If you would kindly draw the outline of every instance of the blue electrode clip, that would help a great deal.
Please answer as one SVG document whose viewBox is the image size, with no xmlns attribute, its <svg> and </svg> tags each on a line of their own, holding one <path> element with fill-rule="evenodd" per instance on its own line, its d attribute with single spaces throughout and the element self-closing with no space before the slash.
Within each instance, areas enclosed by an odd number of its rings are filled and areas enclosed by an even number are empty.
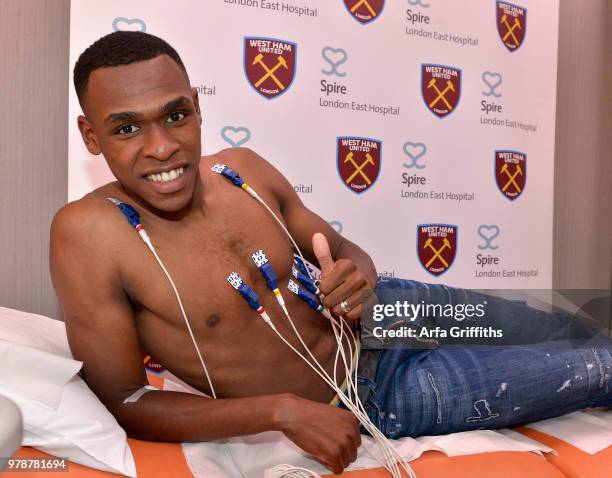
<svg viewBox="0 0 612 478">
<path fill-rule="evenodd" d="M 288 284 L 288 289 L 295 294 L 308 304 L 311 308 L 320 312 L 325 308 L 321 305 L 320 305 L 316 296 L 305 289 L 301 287 L 294 281 L 290 280 Z"/>
<path fill-rule="evenodd" d="M 228 282 L 236 289 L 247 302 L 250 307 L 255 310 L 258 311 L 262 308 L 259 302 L 259 298 L 255 291 L 248 286 L 236 272 L 232 272 L 227 278 Z"/>
<path fill-rule="evenodd" d="M 236 186 L 243 188 L 244 183 L 245 184 L 244 180 L 240 177 L 239 173 L 226 165 L 217 163 L 211 167 L 211 170 L 220 174 L 225 177 L 229 180 Z"/>
<path fill-rule="evenodd" d="M 256 251 L 251 255 L 252 259 L 258 268 L 261 272 L 266 282 L 268 287 L 273 291 L 278 288 L 278 280 L 276 275 L 264 252 L 261 249 Z"/>
<path fill-rule="evenodd" d="M 299 281 L 310 293 L 315 294 L 319 294 L 319 289 L 315 284 L 310 278 L 310 277 L 300 272 L 296 267 L 292 267 L 292 273 L 295 279 Z"/>
<path fill-rule="evenodd" d="M 294 255 L 294 262 L 298 269 L 304 274 L 308 276 L 309 274 L 309 271 L 306 265 L 300 257 L 296 255 Z M 310 272 L 312 272 L 311 268 Z"/>
<path fill-rule="evenodd" d="M 137 210 L 130 205 L 126 203 L 120 201 L 115 198 L 106 198 L 118 207 L 122 212 L 125 216 L 132 227 L 137 228 L 140 224 L 140 215 Z"/>
</svg>

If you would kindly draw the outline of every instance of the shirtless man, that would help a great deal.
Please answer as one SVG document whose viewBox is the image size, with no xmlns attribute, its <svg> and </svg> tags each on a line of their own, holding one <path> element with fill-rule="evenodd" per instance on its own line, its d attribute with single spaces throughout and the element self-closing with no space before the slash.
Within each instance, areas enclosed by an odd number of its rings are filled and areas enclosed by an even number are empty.
<svg viewBox="0 0 612 478">
<path fill-rule="evenodd" d="M 62 306 L 73 357 L 82 361 L 86 382 L 131 436 L 146 440 L 175 442 L 211 440 L 277 429 L 336 473 L 355 459 L 360 437 L 357 421 L 349 411 L 328 405 L 335 393 L 267 327 L 225 279 L 234 270 L 258 293 L 265 308 L 278 320 L 283 314 L 249 256 L 258 249 L 264 250 L 279 278 L 279 286 L 284 290 L 291 275 L 292 249 L 284 233 L 262 206 L 210 168 L 216 162 L 227 164 L 240 173 L 283 221 L 308 259 L 317 257 L 323 273 L 320 288 L 326 296 L 324 304 L 339 314 L 339 303 L 346 298 L 352 310 L 345 317 L 359 318 L 360 289 L 376 286 L 376 272 L 371 259 L 363 250 L 335 232 L 325 221 L 305 207 L 286 179 L 270 164 L 249 149 L 229 149 L 201 158 L 201 112 L 196 88 L 191 88 L 186 71 L 164 44 L 150 36 L 140 38 L 146 59 L 119 66 L 96 67 L 101 55 L 123 48 L 135 55 L 132 36 L 116 33 L 86 51 L 75 67 L 75 82 L 84 114 L 77 122 L 87 149 L 96 156 L 102 153 L 116 179 L 62 208 L 54 218 L 51 231 L 51 268 L 53 281 Z M 181 380 L 210 395 L 210 390 L 171 288 L 149 250 L 108 197 L 113 197 L 133 205 L 178 288 L 219 400 L 168 391 L 147 393 L 136 403 L 123 404 L 125 399 L 147 384 L 140 350 L 146 350 Z M 332 371 L 336 343 L 329 323 L 294 294 L 284 293 L 288 307 L 303 338 L 319 361 Z M 285 319 L 274 321 L 278 329 L 299 349 L 299 344 Z M 183 174 L 166 182 L 151 176 L 182 168 Z M 314 233 L 324 233 L 313 247 Z"/>
<path fill-rule="evenodd" d="M 248 149 L 231 149 L 201 158 L 201 113 L 198 97 L 176 52 L 165 41 L 141 32 L 116 32 L 100 39 L 82 54 L 75 67 L 75 86 L 84 115 L 77 122 L 90 154 L 103 154 L 116 180 L 61 208 L 54 219 L 51 232 L 51 275 L 64 312 L 70 346 L 75 358 L 82 361 L 85 380 L 131 436 L 152 441 L 205 441 L 272 430 L 282 431 L 293 442 L 338 474 L 354 459 L 361 440 L 357 421 L 348 411 L 328 405 L 334 394 L 256 315 L 225 279 L 235 270 L 256 290 L 276 326 L 296 346 L 297 342 L 249 255 L 263 248 L 286 290 L 293 256 L 288 239 L 268 213 L 248 195 L 209 169 L 215 162 L 224 163 L 236 169 L 282 219 L 307 258 L 320 264 L 323 303 L 338 315 L 345 300 L 350 311 L 343 315 L 354 324 L 361 314 L 361 291 L 375 288 L 380 297 L 386 289 L 403 290 L 418 302 L 432 297 L 432 290 L 456 304 L 487 300 L 487 321 L 504 329 L 508 347 L 440 347 L 430 350 L 399 348 L 382 351 L 374 365 L 375 378 L 359 376 L 370 390 L 364 405 L 372 421 L 389 437 L 432 435 L 486 427 L 498 428 L 555 416 L 582 408 L 612 405 L 612 342 L 566 316 L 548 314 L 516 303 L 444 286 L 399 279 L 377 281 L 373 262 L 364 251 L 335 232 L 324 220 L 305 208 L 287 180 L 271 165 Z M 113 197 L 134 206 L 181 295 L 219 400 L 184 393 L 151 391 L 132 404 L 123 401 L 147 384 L 140 350 L 147 351 L 179 378 L 207 394 L 210 390 L 173 293 L 150 251 L 107 197 Z M 317 359 L 331 372 L 336 348 L 330 324 L 294 295 L 287 293 L 288 307 L 301 334 Z M 576 376 L 585 377 L 559 390 L 561 383 Z M 504 393 L 496 393 L 503 381 Z"/>
</svg>

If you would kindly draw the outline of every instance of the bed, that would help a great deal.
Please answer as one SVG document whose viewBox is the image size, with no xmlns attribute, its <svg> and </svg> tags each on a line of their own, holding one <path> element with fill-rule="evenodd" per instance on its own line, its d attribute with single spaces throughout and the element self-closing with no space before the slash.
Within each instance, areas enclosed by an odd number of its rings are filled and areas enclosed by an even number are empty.
<svg viewBox="0 0 612 478">
<path fill-rule="evenodd" d="M 21 478 L 137 476 L 141 478 L 171 478 L 236 476 L 233 472 L 223 474 L 216 472 L 209 459 L 216 453 L 211 444 L 186 444 L 154 443 L 127 438 L 113 418 L 76 374 L 81 365 L 70 356 L 63 323 L 44 317 L 0 307 L 0 372 L 12 379 L 0 381 L 0 394 L 17 401 L 24 416 L 25 432 L 24 445 L 14 454 L 14 458 L 50 458 L 54 456 L 70 456 L 69 471 L 20 471 Z M 599 478 L 612 477 L 612 411 L 581 412 L 504 432 L 484 430 L 438 437 L 422 437 L 418 439 L 420 457 L 410 462 L 419 478 L 447 477 L 478 477 Z M 159 389 L 181 390 L 180 385 L 148 356 L 143 360 L 150 384 Z M 267 466 L 262 457 L 271 453 L 240 455 L 240 450 L 249 450 L 248 441 L 236 442 L 234 449 L 243 464 L 261 461 L 262 471 Z M 371 478 L 390 476 L 383 469 L 370 466 L 366 469 L 345 472 L 341 476 Z M 41 374 L 41 387 L 33 385 Z M 262 476 L 259 471 L 247 476 Z M 273 452 L 281 454 L 277 445 Z"/>
<path fill-rule="evenodd" d="M 446 477 L 469 478 L 604 478 L 612 476 L 612 447 L 593 455 L 589 455 L 563 441 L 524 427 L 518 429 L 521 433 L 546 443 L 557 452 L 557 456 L 548 454 L 544 457 L 533 453 L 515 452 L 495 452 L 453 457 L 449 457 L 440 452 L 430 451 L 411 463 L 415 472 L 419 478 L 441 478 Z M 146 442 L 132 439 L 127 439 L 135 458 L 138 478 L 191 478 L 191 474 L 180 445 L 176 444 Z M 107 478 L 120 476 L 71 463 L 68 472 L 20 472 L 19 478 L 78 478 Z M 341 475 L 327 475 L 355 478 L 385 478 L 389 476 L 382 468 L 369 470 L 346 472 Z M 49 457 L 49 455 L 29 447 L 22 447 L 14 457 Z"/>
</svg>

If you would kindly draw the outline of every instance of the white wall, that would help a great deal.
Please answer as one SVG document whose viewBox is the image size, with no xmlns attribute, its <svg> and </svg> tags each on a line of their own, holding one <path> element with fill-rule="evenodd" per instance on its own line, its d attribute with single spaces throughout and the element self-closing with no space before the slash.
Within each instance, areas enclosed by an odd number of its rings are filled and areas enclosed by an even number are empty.
<svg viewBox="0 0 612 478">
<path fill-rule="evenodd" d="M 4 113 L 0 120 L 0 192 L 0 305 L 48 315 L 59 318 L 57 303 L 48 274 L 48 233 L 51 217 L 67 199 L 67 129 L 75 124 L 66 125 L 68 97 L 67 83 L 69 32 L 69 0 L 1 0 L 0 5 L 0 97 L 0 108 Z M 608 0 L 561 0 L 560 21 L 555 183 L 554 280 L 555 287 L 610 287 L 612 267 L 612 226 L 611 222 L 612 196 L 611 118 L 612 70 L 605 71 L 605 58 L 611 58 L 612 8 Z"/>
</svg>

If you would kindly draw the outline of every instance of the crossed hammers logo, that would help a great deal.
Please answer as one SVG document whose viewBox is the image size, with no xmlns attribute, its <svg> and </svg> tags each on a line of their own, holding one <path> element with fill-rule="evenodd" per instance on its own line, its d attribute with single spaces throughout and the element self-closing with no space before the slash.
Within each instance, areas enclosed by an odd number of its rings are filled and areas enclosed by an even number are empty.
<svg viewBox="0 0 612 478">
<path fill-rule="evenodd" d="M 437 250 L 433 244 L 433 240 L 430 236 L 426 241 L 422 249 L 426 249 L 428 248 L 432 250 L 434 254 L 425 265 L 425 268 L 429 268 L 437 258 L 446 268 L 450 267 L 448 263 L 441 254 L 445 249 L 452 249 L 451 243 L 447 238 L 443 238 L 443 243 L 441 247 Z"/>
<path fill-rule="evenodd" d="M 367 164 L 375 165 L 374 160 L 370 153 L 365 154 L 366 158 L 359 166 L 353 158 L 353 152 L 349 152 L 345 158 L 344 163 L 350 162 L 355 167 L 355 171 L 345 180 L 346 184 L 350 184 L 353 179 L 358 175 L 359 173 L 369 186 L 373 183 L 363 170 Z"/>
<path fill-rule="evenodd" d="M 377 14 L 371 6 L 367 0 L 361 0 L 356 3 L 350 9 L 351 13 L 355 13 L 362 5 L 366 7 L 369 12 L 374 18 Z"/>
<path fill-rule="evenodd" d="M 500 20 L 500 23 L 503 23 L 506 27 L 507 30 L 505 34 L 502 38 L 504 42 L 511 36 L 514 41 L 514 46 L 518 46 L 519 42 L 517 38 L 514 33 L 514 30 L 518 28 L 519 30 L 522 29 L 521 23 L 517 16 L 514 19 L 514 23 L 511 27 L 508 22 L 506 13 L 505 15 L 504 13 Z"/>
<path fill-rule="evenodd" d="M 286 61 L 282 55 L 279 55 L 277 63 L 271 69 L 263 60 L 263 54 L 259 53 L 254 59 L 251 65 L 260 64 L 265 71 L 265 74 L 253 85 L 257 88 L 265 81 L 270 77 L 282 91 L 286 88 L 281 81 L 274 74 L 281 66 L 288 70 L 288 66 Z"/>
<path fill-rule="evenodd" d="M 516 180 L 517 175 L 523 175 L 523 171 L 520 164 L 516 165 L 514 174 L 509 173 L 508 163 L 504 163 L 500 170 L 500 172 L 506 175 L 509 179 L 502 188 L 502 192 L 506 192 L 506 191 L 511 184 L 514 185 L 516 192 L 520 193 L 521 189 Z"/>
<path fill-rule="evenodd" d="M 447 85 L 445 89 L 441 91 L 436 84 L 437 80 L 436 78 L 432 78 L 427 85 L 427 89 L 434 88 L 438 95 L 436 98 L 429 103 L 429 107 L 432 108 L 440 101 L 443 101 L 449 110 L 454 109 L 445 96 L 448 91 L 454 92 L 455 88 L 453 83 L 450 79 L 446 81 Z"/>
</svg>

